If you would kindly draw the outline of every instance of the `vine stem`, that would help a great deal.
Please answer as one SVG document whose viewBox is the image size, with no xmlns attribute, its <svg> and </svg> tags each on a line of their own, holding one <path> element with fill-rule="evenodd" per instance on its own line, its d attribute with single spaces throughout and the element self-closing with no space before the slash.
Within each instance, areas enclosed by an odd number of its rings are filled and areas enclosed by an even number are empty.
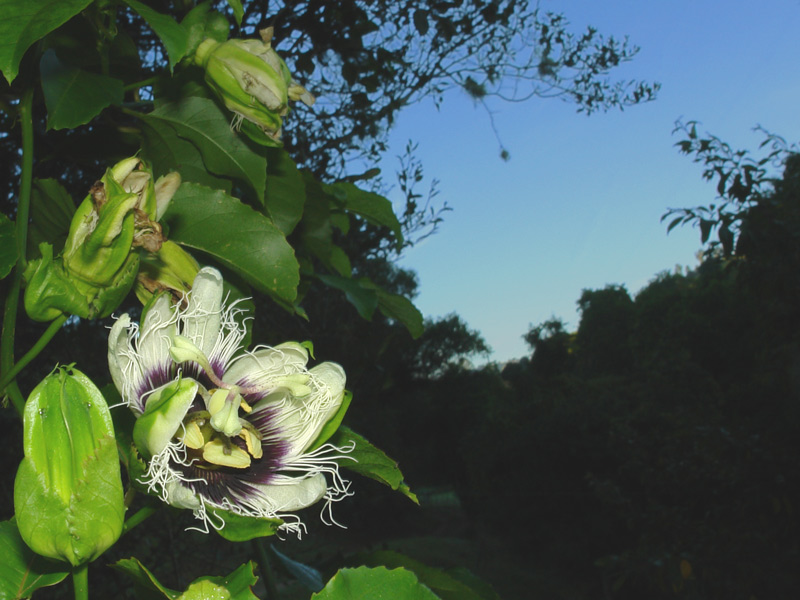
<svg viewBox="0 0 800 600">
<path fill-rule="evenodd" d="M 88 600 L 89 597 L 88 592 L 88 562 L 81 565 L 76 567 L 75 566 L 72 572 L 72 576 L 74 589 L 74 596 L 75 600 Z"/>
<path fill-rule="evenodd" d="M 28 352 L 15 364 L 8 371 L 4 373 L 2 379 L 0 379 L 0 391 L 4 390 L 7 385 L 12 381 L 17 374 L 39 354 L 60 329 L 67 319 L 67 315 L 61 315 L 51 322 L 47 329 Z"/>
<path fill-rule="evenodd" d="M 123 535 L 135 527 L 156 512 L 161 507 L 151 506 L 145 506 L 138 511 L 125 521 L 122 532 Z"/>
<path fill-rule="evenodd" d="M 4 376 L 14 368 L 14 338 L 23 271 L 27 265 L 26 256 L 28 225 L 32 184 L 33 162 L 33 88 L 24 93 L 20 100 L 19 110 L 22 138 L 22 157 L 19 196 L 17 205 L 16 226 L 17 249 L 18 253 L 17 263 L 13 279 L 9 288 L 4 310 L 2 332 L 0 336 L 0 371 Z M 20 416 L 24 409 L 24 400 L 17 385 L 10 385 L 7 391 Z"/>
<path fill-rule="evenodd" d="M 275 577 L 271 567 L 271 562 L 268 556 L 267 550 L 267 546 L 262 538 L 254 538 L 252 544 L 256 550 L 259 570 L 263 578 L 267 593 L 266 600 L 278 600 L 278 594 L 275 582 Z"/>
</svg>

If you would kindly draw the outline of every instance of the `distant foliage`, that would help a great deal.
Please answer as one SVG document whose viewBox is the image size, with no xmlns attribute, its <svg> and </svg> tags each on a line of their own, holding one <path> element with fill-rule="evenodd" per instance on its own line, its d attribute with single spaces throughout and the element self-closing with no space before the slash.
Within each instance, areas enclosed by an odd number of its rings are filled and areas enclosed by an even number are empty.
<svg viewBox="0 0 800 600">
<path fill-rule="evenodd" d="M 662 220 L 670 219 L 668 232 L 679 225 L 691 224 L 700 228 L 702 245 L 706 245 L 709 252 L 720 251 L 724 256 L 741 255 L 745 249 L 737 246 L 743 232 L 745 246 L 753 231 L 747 231 L 746 222 L 756 220 L 763 211 L 774 211 L 779 194 L 776 187 L 781 180 L 775 170 L 788 169 L 797 170 L 796 157 L 800 149 L 795 145 L 788 144 L 786 140 L 759 127 L 755 129 L 765 137 L 758 148 L 767 152 L 756 158 L 747 150 L 733 150 L 730 145 L 713 135 L 701 136 L 697 133 L 697 122 L 691 121 L 685 123 L 678 121 L 674 131 L 686 137 L 677 143 L 681 153 L 694 156 L 693 161 L 703 164 L 703 179 L 717 182 L 718 202 L 692 208 L 673 208 L 663 215 Z M 797 175 L 790 175 L 783 178 L 784 186 Z M 713 233 L 717 234 L 717 239 L 712 238 Z"/>
</svg>

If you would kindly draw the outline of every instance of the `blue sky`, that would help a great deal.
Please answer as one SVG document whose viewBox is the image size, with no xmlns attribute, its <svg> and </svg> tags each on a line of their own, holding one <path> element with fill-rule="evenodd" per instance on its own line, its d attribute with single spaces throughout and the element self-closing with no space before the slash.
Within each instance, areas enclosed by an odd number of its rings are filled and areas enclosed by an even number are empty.
<svg viewBox="0 0 800 600">
<path fill-rule="evenodd" d="M 800 139 L 800 68 L 800 0 L 765 0 L 759 4 L 741 1 L 541 0 L 542 8 L 565 13 L 576 33 L 593 24 L 605 35 L 627 36 L 642 49 L 634 61 L 615 71 L 614 76 L 661 82 L 662 89 L 656 102 L 588 117 L 558 99 L 536 99 L 520 104 L 491 103 L 496 125 L 511 160 L 503 163 L 486 113 L 461 92 L 450 93 L 439 111 L 428 101 L 404 110 L 390 136 L 390 150 L 382 165 L 385 175 L 397 169 L 396 159 L 409 139 L 417 142 L 427 176 L 440 179 L 438 200 L 452 207 L 438 233 L 407 252 L 400 264 L 419 273 L 421 293 L 415 302 L 424 315 L 436 317 L 455 312 L 483 335 L 494 351 L 491 359 L 500 362 L 528 354 L 522 336 L 530 327 L 554 316 L 563 318 L 573 330 L 579 322 L 575 304 L 583 288 L 599 288 L 610 283 L 623 284 L 634 294 L 658 273 L 679 265 L 695 267 L 700 246 L 698 230 L 687 227 L 667 233 L 659 219 L 667 208 L 708 204 L 715 196 L 714 185 L 701 179 L 701 167 L 676 151 L 675 119 L 700 120 L 700 132 L 711 132 L 737 148 L 756 149 L 762 138 L 751 129 L 758 124 L 792 142 Z"/>
</svg>

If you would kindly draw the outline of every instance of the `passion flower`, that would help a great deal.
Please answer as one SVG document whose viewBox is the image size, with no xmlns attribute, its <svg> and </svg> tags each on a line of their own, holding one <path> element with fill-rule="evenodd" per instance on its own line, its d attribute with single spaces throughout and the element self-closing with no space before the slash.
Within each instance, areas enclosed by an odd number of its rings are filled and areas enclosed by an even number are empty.
<svg viewBox="0 0 800 600">
<path fill-rule="evenodd" d="M 240 347 L 246 333 L 240 318 L 242 310 L 223 301 L 223 280 L 216 269 L 202 268 L 182 302 L 173 305 L 168 294 L 157 295 L 146 309 L 139 326 L 124 314 L 112 327 L 109 342 L 109 364 L 113 379 L 127 405 L 137 417 L 133 438 L 148 467 L 143 483 L 170 505 L 193 510 L 195 516 L 214 528 L 223 528 L 226 511 L 241 516 L 283 520 L 282 528 L 300 533 L 304 525 L 293 512 L 325 499 L 325 506 L 350 494 L 334 460 L 347 451 L 324 443 L 332 432 L 324 426 L 338 414 L 345 395 L 345 373 L 338 364 L 326 362 L 308 369 L 309 351 L 304 345 L 293 342 L 246 351 Z"/>
</svg>

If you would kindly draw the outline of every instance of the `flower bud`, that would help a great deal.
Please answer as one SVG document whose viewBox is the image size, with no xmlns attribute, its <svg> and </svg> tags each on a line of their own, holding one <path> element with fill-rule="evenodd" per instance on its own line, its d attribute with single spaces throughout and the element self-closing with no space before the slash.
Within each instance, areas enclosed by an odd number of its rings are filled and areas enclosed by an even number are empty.
<svg viewBox="0 0 800 600">
<path fill-rule="evenodd" d="M 16 476 L 14 492 L 16 518 L 21 536 L 34 551 L 44 556 L 66 561 L 75 566 L 95 559 L 116 541 L 121 533 L 125 511 L 117 450 L 110 413 L 102 394 L 84 373 L 70 367 L 60 367 L 50 374 L 33 390 L 26 404 L 24 414 L 24 457 Z"/>
<path fill-rule="evenodd" d="M 197 49 L 194 59 L 196 63 L 204 68 L 206 81 L 230 111 L 235 113 L 235 123 L 252 139 L 258 143 L 269 146 L 280 146 L 282 119 L 289 111 L 289 100 L 299 100 L 310 106 L 314 103 L 314 97 L 293 80 L 286 64 L 271 47 L 272 27 L 261 31 L 262 40 L 229 40 L 221 43 L 211 38 L 204 40 Z"/>
<path fill-rule="evenodd" d="M 180 175 L 171 173 L 154 182 L 151 169 L 140 158 L 132 157 L 121 161 L 109 169 L 100 181 L 96 182 L 74 214 L 62 256 L 54 259 L 51 246 L 40 250 L 43 258 L 32 261 L 25 275 L 27 285 L 25 299 L 26 310 L 32 319 L 43 321 L 51 320 L 64 313 L 90 318 L 108 316 L 121 302 L 134 284 L 139 268 L 139 253 L 133 251 L 139 246 L 149 253 L 159 252 L 164 242 L 159 219 L 180 184 Z"/>
<path fill-rule="evenodd" d="M 136 296 L 145 305 L 154 294 L 164 291 L 170 291 L 177 299 L 181 297 L 191 289 L 191 285 L 200 268 L 196 260 L 179 245 L 166 239 L 157 253 L 143 256 L 135 288 Z"/>
</svg>

